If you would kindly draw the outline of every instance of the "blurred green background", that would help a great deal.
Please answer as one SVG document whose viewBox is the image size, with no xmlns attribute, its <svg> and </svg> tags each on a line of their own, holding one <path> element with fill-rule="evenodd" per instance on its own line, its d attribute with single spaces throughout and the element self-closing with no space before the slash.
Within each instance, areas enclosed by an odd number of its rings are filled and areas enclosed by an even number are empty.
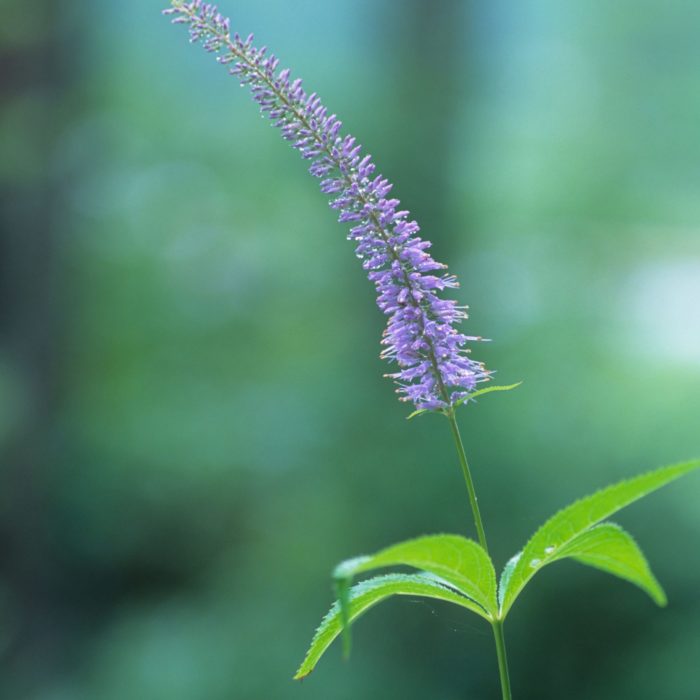
<svg viewBox="0 0 700 700">
<path fill-rule="evenodd" d="M 10 700 L 207 700 L 492 699 L 500 696 L 491 631 L 476 618 L 444 605 L 399 599 L 371 611 L 356 628 L 355 656 L 345 665 L 336 646 L 303 685 L 289 680 L 331 598 L 329 571 L 338 560 L 425 532 L 473 532 L 470 513 L 445 421 L 431 416 L 407 423 L 377 356 L 383 320 L 350 245 L 306 169 L 227 74 L 160 16 L 158 2 L 3 0 L 0 28 L 0 454 L 0 697 Z M 326 100 L 373 155 L 462 283 L 459 298 L 472 307 L 467 331 L 494 340 L 473 349 L 504 384 L 524 379 L 522 388 L 463 410 L 462 422 L 492 549 L 499 569 L 547 515 L 580 495 L 619 478 L 700 454 L 700 3 L 687 1 L 429 0 L 225 0 L 222 7 L 242 33 L 253 31 Z M 672 601 L 663 611 L 629 585 L 568 562 L 547 570 L 519 601 L 507 629 L 514 692 L 519 700 L 698 700 L 700 696 L 700 479 L 689 477 L 618 518 L 640 539 Z"/>
</svg>

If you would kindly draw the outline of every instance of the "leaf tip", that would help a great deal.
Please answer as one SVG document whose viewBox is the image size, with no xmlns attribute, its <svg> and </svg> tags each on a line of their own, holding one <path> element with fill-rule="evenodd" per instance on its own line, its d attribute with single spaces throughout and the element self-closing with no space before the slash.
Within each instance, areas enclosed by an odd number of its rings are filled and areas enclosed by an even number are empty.
<svg viewBox="0 0 700 700">
<path fill-rule="evenodd" d="M 652 597 L 654 601 L 658 607 L 663 608 L 667 607 L 668 603 L 668 599 L 666 594 L 659 584 Z"/>
</svg>

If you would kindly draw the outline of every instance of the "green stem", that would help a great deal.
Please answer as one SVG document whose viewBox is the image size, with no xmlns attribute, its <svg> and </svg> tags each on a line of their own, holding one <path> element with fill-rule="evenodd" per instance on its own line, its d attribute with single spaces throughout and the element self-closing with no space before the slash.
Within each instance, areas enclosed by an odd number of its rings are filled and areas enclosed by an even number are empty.
<svg viewBox="0 0 700 700">
<path fill-rule="evenodd" d="M 449 413 L 446 413 L 451 429 L 467 488 L 476 528 L 480 545 L 488 554 L 488 548 L 484 529 L 480 513 L 475 489 L 465 452 L 458 425 L 455 417 L 454 410 L 450 409 Z"/>
<path fill-rule="evenodd" d="M 488 548 L 482 520 L 479 508 L 475 489 L 455 415 L 454 409 L 445 412 L 450 424 L 451 429 L 468 492 L 479 541 L 483 549 L 488 553 Z M 503 700 L 512 700 L 502 620 L 498 619 L 492 622 L 496 646 Z"/>
<path fill-rule="evenodd" d="M 503 700 L 512 700 L 506 652 L 502 620 L 497 620 L 492 623 L 496 645 L 500 678 L 502 691 Z"/>
</svg>

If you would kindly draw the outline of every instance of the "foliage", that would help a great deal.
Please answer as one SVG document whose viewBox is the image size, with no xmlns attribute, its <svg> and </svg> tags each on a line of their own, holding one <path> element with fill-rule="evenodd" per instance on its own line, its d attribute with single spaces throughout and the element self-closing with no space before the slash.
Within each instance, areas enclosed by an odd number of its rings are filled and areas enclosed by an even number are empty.
<svg viewBox="0 0 700 700">
<path fill-rule="evenodd" d="M 639 547 L 630 535 L 617 524 L 601 521 L 630 504 L 700 467 L 700 460 L 665 467 L 613 485 L 568 506 L 548 520 L 531 538 L 522 551 L 509 560 L 501 577 L 497 594 L 492 560 L 479 544 L 460 536 L 445 534 L 421 537 L 391 546 L 373 555 L 346 560 L 337 566 L 334 573 L 340 591 L 346 591 L 333 606 L 320 625 L 295 679 L 309 674 L 334 638 L 370 607 L 392 595 L 417 595 L 434 597 L 454 603 L 493 623 L 505 620 L 514 602 L 527 583 L 546 565 L 569 558 L 631 582 L 647 592 L 658 605 L 666 605 L 666 597 Z M 364 581 L 350 588 L 349 583 L 354 575 L 380 568 L 402 565 L 418 569 L 420 573 L 412 576 L 381 576 Z"/>
</svg>

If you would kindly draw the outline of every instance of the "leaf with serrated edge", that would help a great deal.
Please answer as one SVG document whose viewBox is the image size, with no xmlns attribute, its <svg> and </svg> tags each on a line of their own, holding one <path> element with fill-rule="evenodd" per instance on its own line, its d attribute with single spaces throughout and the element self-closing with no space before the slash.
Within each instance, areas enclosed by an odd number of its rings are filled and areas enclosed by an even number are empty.
<svg viewBox="0 0 700 700">
<path fill-rule="evenodd" d="M 471 600 L 442 584 L 429 575 L 420 575 L 388 574 L 363 581 L 351 587 L 349 597 L 349 620 L 352 622 L 372 606 L 393 595 L 412 595 L 431 598 L 453 603 L 484 616 L 484 611 Z M 336 601 L 319 625 L 305 658 L 294 677 L 295 681 L 302 679 L 312 672 L 322 655 L 341 631 L 340 606 Z"/>
<path fill-rule="evenodd" d="M 498 586 L 498 599 L 499 609 L 503 604 L 503 598 L 509 582 L 515 568 L 515 567 L 522 555 L 522 552 L 519 552 L 510 559 L 506 564 L 501 575 Z"/>
<path fill-rule="evenodd" d="M 457 535 L 440 534 L 420 537 L 391 546 L 373 555 L 350 559 L 337 566 L 333 574 L 336 579 L 350 578 L 359 573 L 390 566 L 408 566 L 427 571 L 439 577 L 479 604 L 492 617 L 496 617 L 498 609 L 496 597 L 496 579 L 493 565 L 488 555 L 480 545 L 473 541 Z"/>
<path fill-rule="evenodd" d="M 556 558 L 560 551 L 582 533 L 626 506 L 684 475 L 700 467 L 700 459 L 689 462 L 668 466 L 616 484 L 578 501 L 567 507 L 548 520 L 533 536 L 526 545 L 520 559 L 515 566 L 504 593 L 501 614 L 501 618 L 505 617 L 517 596 L 534 574 L 543 566 Z"/>
<path fill-rule="evenodd" d="M 617 524 L 606 522 L 590 529 L 580 535 L 558 553 L 554 560 L 570 558 L 631 582 L 643 590 L 660 606 L 665 606 L 667 601 L 665 593 L 654 576 L 645 557 L 633 537 Z"/>
</svg>

